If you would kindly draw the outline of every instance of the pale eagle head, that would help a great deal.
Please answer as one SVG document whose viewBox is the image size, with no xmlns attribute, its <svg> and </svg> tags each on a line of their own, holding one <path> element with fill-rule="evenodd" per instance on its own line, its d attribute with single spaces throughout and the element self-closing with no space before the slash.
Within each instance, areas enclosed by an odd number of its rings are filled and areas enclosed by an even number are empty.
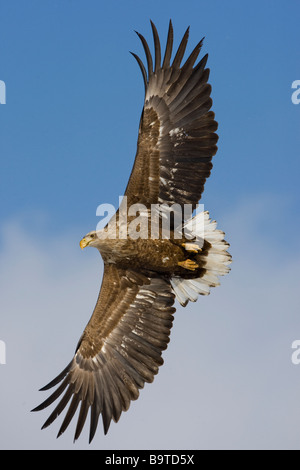
<svg viewBox="0 0 300 470">
<path fill-rule="evenodd" d="M 96 231 L 92 231 L 85 235 L 80 242 L 80 248 L 83 249 L 88 246 L 98 247 L 97 246 L 98 238 L 97 233 Z"/>
</svg>

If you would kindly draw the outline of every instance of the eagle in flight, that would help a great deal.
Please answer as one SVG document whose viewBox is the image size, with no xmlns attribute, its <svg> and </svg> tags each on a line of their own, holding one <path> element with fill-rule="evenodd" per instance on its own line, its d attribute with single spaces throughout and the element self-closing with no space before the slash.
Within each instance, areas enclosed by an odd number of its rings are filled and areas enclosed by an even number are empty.
<svg viewBox="0 0 300 470">
<path fill-rule="evenodd" d="M 211 161 L 217 150 L 217 124 L 212 110 L 211 87 L 208 83 L 207 54 L 196 64 L 203 40 L 199 42 L 182 65 L 190 28 L 185 32 L 172 62 L 173 28 L 170 20 L 164 56 L 162 60 L 159 37 L 155 25 L 151 22 L 154 41 L 154 61 L 144 37 L 138 33 L 146 55 L 147 69 L 136 54 L 132 53 L 141 70 L 145 87 L 145 99 L 139 127 L 136 157 L 123 200 L 117 212 L 103 229 L 88 233 L 80 242 L 81 248 L 92 246 L 98 249 L 104 261 L 104 271 L 101 289 L 94 311 L 78 343 L 74 357 L 64 370 L 41 390 L 47 390 L 57 385 L 55 392 L 33 411 L 39 411 L 60 400 L 42 427 L 47 427 L 68 407 L 59 431 L 58 437 L 66 430 L 80 404 L 74 440 L 79 437 L 90 409 L 90 443 L 93 438 L 101 415 L 105 435 L 108 431 L 111 420 L 118 421 L 122 412 L 128 410 L 131 400 L 136 400 L 145 382 L 152 382 L 163 362 L 162 351 L 167 348 L 173 319 L 175 298 L 184 306 L 190 301 L 196 301 L 199 294 L 208 295 L 211 287 L 219 285 L 218 277 L 227 273 L 231 259 L 223 232 L 216 228 L 216 222 L 211 220 L 207 211 L 197 212 L 198 203 L 212 168 Z M 139 225 L 145 236 L 129 236 L 128 227 L 136 221 L 131 207 L 139 207 Z M 161 226 L 167 218 L 170 230 L 167 237 Z M 185 206 L 191 207 L 191 215 L 187 219 L 183 210 Z"/>
</svg>

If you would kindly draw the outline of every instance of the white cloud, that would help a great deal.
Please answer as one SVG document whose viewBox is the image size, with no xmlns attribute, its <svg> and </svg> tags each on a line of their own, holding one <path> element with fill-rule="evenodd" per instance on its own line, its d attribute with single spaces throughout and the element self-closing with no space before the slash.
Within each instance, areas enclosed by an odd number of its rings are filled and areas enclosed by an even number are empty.
<svg viewBox="0 0 300 470">
<path fill-rule="evenodd" d="M 209 297 L 200 299 L 186 308 L 178 308 L 168 350 L 164 354 L 165 362 L 154 382 L 141 391 L 140 397 L 121 418 L 117 425 L 112 424 L 109 434 L 105 438 L 100 428 L 91 446 L 87 444 L 87 431 L 73 447 L 73 428 L 56 441 L 59 422 L 41 432 L 40 428 L 48 415 L 48 411 L 34 414 L 28 411 L 49 395 L 36 391 L 58 374 L 71 358 L 78 340 L 95 304 L 101 279 L 102 263 L 95 250 L 80 251 L 73 231 L 37 240 L 33 233 L 14 221 L 6 223 L 2 229 L 2 249 L 0 253 L 1 316 L 0 323 L 0 339 L 7 343 L 7 365 L 0 365 L 1 392 L 0 411 L 0 445 L 2 449 L 93 448 L 115 449 L 128 448 L 172 449 L 205 448 L 299 448 L 298 429 L 300 418 L 299 394 L 300 384 L 300 367 L 292 364 L 292 342 L 300 337 L 298 280 L 299 250 L 292 253 L 291 246 L 283 257 L 281 240 L 273 233 L 271 242 L 260 229 L 261 214 L 268 214 L 272 221 L 276 218 L 267 199 L 262 199 L 263 203 L 242 203 L 219 227 L 226 230 L 234 260 L 231 273 L 222 279 L 221 287 L 214 289 Z"/>
</svg>

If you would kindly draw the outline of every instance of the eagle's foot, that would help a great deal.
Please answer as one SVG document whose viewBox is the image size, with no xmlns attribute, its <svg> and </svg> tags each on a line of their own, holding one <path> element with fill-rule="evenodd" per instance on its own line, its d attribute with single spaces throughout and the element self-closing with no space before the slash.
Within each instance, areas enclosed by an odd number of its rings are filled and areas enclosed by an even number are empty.
<svg viewBox="0 0 300 470">
<path fill-rule="evenodd" d="M 187 251 L 189 251 L 193 253 L 197 253 L 203 250 L 197 245 L 198 244 L 187 242 L 183 243 L 182 242 L 182 247 Z"/>
<path fill-rule="evenodd" d="M 178 264 L 179 266 L 184 268 L 185 269 L 193 271 L 200 267 L 199 266 L 196 262 L 189 259 L 186 260 L 181 262 L 178 262 Z"/>
</svg>

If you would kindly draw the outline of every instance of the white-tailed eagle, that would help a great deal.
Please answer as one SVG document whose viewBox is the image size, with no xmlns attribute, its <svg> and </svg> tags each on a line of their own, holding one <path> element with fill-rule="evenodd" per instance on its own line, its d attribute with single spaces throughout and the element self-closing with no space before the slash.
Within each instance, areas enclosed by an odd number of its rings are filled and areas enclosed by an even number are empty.
<svg viewBox="0 0 300 470">
<path fill-rule="evenodd" d="M 195 209 L 203 191 L 205 182 L 212 169 L 211 161 L 217 150 L 217 124 L 212 110 L 211 87 L 208 83 L 207 55 L 197 62 L 203 39 L 198 43 L 186 61 L 182 63 L 188 39 L 189 28 L 185 33 L 172 61 L 173 28 L 170 20 L 165 51 L 162 59 L 159 37 L 155 26 L 151 21 L 155 53 L 153 59 L 145 38 L 139 34 L 146 56 L 147 70 L 138 55 L 133 54 L 141 70 L 145 87 L 145 98 L 139 129 L 136 157 L 126 190 L 122 204 L 110 223 L 103 230 L 90 232 L 80 242 L 81 247 L 94 246 L 100 251 L 104 262 L 104 274 L 99 296 L 93 313 L 78 343 L 74 357 L 65 369 L 42 390 L 58 387 L 35 411 L 43 409 L 59 400 L 43 427 L 47 427 L 67 408 L 58 436 L 65 431 L 79 406 L 79 411 L 74 439 L 78 439 L 90 411 L 90 442 L 94 436 L 101 414 L 105 433 L 107 433 L 111 420 L 118 421 L 122 412 L 128 410 L 132 400 L 136 400 L 145 382 L 152 382 L 163 362 L 162 351 L 167 348 L 173 319 L 175 298 L 184 306 L 190 301 L 196 301 L 199 294 L 209 294 L 210 288 L 219 284 L 218 277 L 228 272 L 231 259 L 223 232 L 216 229 L 216 222 L 211 220 L 207 212 L 201 212 L 186 221 L 182 210 L 185 205 Z M 141 205 L 140 217 L 149 222 L 146 226 L 146 237 L 130 237 L 127 230 L 134 218 L 129 208 L 136 204 Z M 170 237 L 163 236 L 161 223 L 169 215 Z M 176 236 L 180 227 L 185 229 L 181 237 Z M 152 211 L 153 207 L 164 206 L 162 211 Z M 110 236 L 110 231 L 116 228 L 115 236 Z M 153 230 L 158 232 L 158 236 L 153 236 Z"/>
</svg>

